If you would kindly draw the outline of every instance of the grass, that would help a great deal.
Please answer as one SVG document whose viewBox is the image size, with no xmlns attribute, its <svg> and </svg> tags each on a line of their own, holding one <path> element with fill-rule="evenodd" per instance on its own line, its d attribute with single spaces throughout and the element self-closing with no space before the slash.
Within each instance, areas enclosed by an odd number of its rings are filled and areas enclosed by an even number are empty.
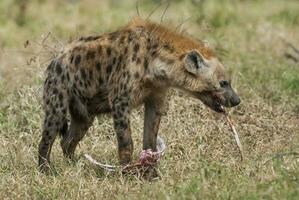
<svg viewBox="0 0 299 200">
<path fill-rule="evenodd" d="M 2 0 L 0 6 L 0 199 L 7 199 L 298 199 L 299 193 L 299 65 L 283 56 L 289 50 L 282 40 L 286 40 L 298 47 L 299 41 L 298 11 L 299 5 L 297 1 L 262 0 L 248 1 L 218 1 L 214 0 L 208 1 L 173 1 L 164 18 L 164 23 L 175 25 L 192 16 L 181 28 L 196 37 L 208 40 L 230 72 L 233 84 L 242 98 L 242 104 L 229 112 L 234 121 L 244 148 L 245 160 L 241 162 L 236 144 L 223 117 L 214 113 L 195 100 L 174 92 L 169 97 L 169 112 L 162 120 L 160 135 L 166 140 L 167 150 L 158 167 L 162 179 L 150 182 L 132 176 L 124 176 L 104 172 L 94 167 L 82 155 L 87 152 L 100 161 L 113 164 L 117 164 L 116 144 L 111 119 L 107 116 L 98 118 L 76 152 L 78 162 L 70 163 L 63 158 L 58 140 L 54 145 L 52 153 L 52 161 L 55 166 L 53 175 L 43 175 L 36 170 L 37 160 L 37 148 L 40 138 L 42 114 L 41 105 L 41 88 L 44 70 L 50 55 L 34 42 L 41 42 L 48 32 L 53 33 L 46 42 L 58 50 L 62 47 L 57 40 L 63 43 L 78 36 L 110 31 L 125 24 L 132 16 L 136 15 L 135 1 L 89 1 L 29 0 L 24 11 L 20 11 L 19 0 Z M 136 158 L 141 148 L 143 113 L 142 108 L 133 112 L 131 119 L 135 146 L 134 157 Z M 139 0 L 141 16 L 146 17 L 159 1 Z M 150 17 L 155 21 L 159 21 L 163 11 L 163 5 Z M 29 39 L 30 45 L 24 49 L 24 44 Z M 35 57 L 35 61 L 27 64 L 31 57 Z"/>
</svg>

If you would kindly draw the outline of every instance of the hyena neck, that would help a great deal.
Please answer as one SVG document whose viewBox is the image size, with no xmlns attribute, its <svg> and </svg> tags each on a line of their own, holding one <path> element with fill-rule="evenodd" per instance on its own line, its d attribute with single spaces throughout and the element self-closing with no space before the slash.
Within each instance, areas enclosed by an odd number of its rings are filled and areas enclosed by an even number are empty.
<svg viewBox="0 0 299 200">
<path fill-rule="evenodd" d="M 119 71 L 129 72 L 132 77 L 139 80 L 142 79 L 146 82 L 150 80 L 153 81 L 161 81 L 166 78 L 167 70 L 166 66 L 174 64 L 177 57 L 176 52 L 169 41 L 162 41 L 160 38 L 145 27 L 137 26 L 138 27 L 133 27 L 122 29 L 118 31 L 104 35 L 104 39 L 98 45 L 105 54 L 107 66 L 106 67 L 106 74 L 111 73 L 112 78 L 114 74 L 119 74 Z M 111 41 L 107 46 L 106 41 Z"/>
</svg>

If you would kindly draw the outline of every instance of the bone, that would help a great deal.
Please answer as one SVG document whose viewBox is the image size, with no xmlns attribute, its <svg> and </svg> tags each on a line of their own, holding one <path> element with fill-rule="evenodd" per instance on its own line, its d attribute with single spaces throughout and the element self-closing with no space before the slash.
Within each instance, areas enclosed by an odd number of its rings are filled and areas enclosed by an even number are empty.
<svg viewBox="0 0 299 200">
<path fill-rule="evenodd" d="M 117 168 L 120 168 L 122 172 L 123 171 L 127 171 L 131 169 L 133 170 L 134 169 L 137 167 L 138 168 L 142 168 L 143 166 L 140 162 L 140 160 L 137 161 L 133 163 L 123 167 L 114 165 L 103 164 L 99 162 L 93 158 L 88 154 L 84 154 L 84 157 L 88 160 L 93 164 L 105 170 L 106 171 L 111 172 L 115 172 Z M 166 146 L 164 140 L 160 137 L 158 135 L 157 140 L 157 144 L 156 149 L 157 147 L 157 152 L 152 152 L 155 154 L 153 155 L 157 155 L 160 157 L 163 155 L 166 149 Z"/>
<path fill-rule="evenodd" d="M 228 114 L 223 106 L 222 107 L 223 111 L 224 109 L 224 114 L 227 121 L 231 130 L 232 131 L 238 147 L 239 149 L 240 154 L 241 156 L 241 160 L 245 159 L 244 158 L 243 149 L 241 142 L 239 138 L 239 136 L 238 132 L 237 132 L 235 127 L 231 119 L 230 119 Z"/>
</svg>

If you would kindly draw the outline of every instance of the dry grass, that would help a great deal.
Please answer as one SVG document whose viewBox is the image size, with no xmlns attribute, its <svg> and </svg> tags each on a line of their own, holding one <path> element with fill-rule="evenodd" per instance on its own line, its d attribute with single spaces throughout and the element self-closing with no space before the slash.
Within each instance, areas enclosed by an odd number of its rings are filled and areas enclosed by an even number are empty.
<svg viewBox="0 0 299 200">
<path fill-rule="evenodd" d="M 24 50 L 23 43 L 29 39 L 39 41 L 50 31 L 61 41 L 65 41 L 78 35 L 99 32 L 108 31 L 124 23 L 136 13 L 134 2 L 118 5 L 104 1 L 99 2 L 88 0 L 86 4 L 75 1 L 71 3 L 62 3 L 58 0 L 49 2 L 30 1 L 26 21 L 22 26 L 16 24 L 17 7 L 12 1 L 6 0 L 0 3 L 0 87 L 0 199 L 195 199 L 298 199 L 299 192 L 299 65 L 285 58 L 284 53 L 288 49 L 281 40 L 283 37 L 299 47 L 299 15 L 294 12 L 299 6 L 295 1 L 237 1 L 231 2 L 225 1 L 220 5 L 219 1 L 207 1 L 199 15 L 200 7 L 188 1 L 174 1 L 165 16 L 165 21 L 173 24 L 181 22 L 185 18 L 192 16 L 189 22 L 183 26 L 193 35 L 208 39 L 217 50 L 224 62 L 230 69 L 234 85 L 243 100 L 241 106 L 230 110 L 230 115 L 234 121 L 242 142 L 245 160 L 241 162 L 237 146 L 224 117 L 214 113 L 196 101 L 174 91 L 169 96 L 169 112 L 162 120 L 160 135 L 166 140 L 167 150 L 158 167 L 162 179 L 151 182 L 145 181 L 132 176 L 122 176 L 118 174 L 110 174 L 95 168 L 82 154 L 88 153 L 98 160 L 112 164 L 117 164 L 116 142 L 110 117 L 106 116 L 99 117 L 76 152 L 78 161 L 72 164 L 64 160 L 58 141 L 53 148 L 52 159 L 55 169 L 52 176 L 41 174 L 36 170 L 37 156 L 37 147 L 40 137 L 42 113 L 41 108 L 41 83 L 44 67 L 43 63 L 50 56 L 46 54 L 40 55 L 29 65 L 25 64 L 32 56 L 22 51 L 34 53 L 40 52 L 38 45 L 32 44 Z M 141 148 L 141 141 L 143 118 L 143 112 L 140 108 L 134 112 L 131 118 L 136 158 Z M 140 13 L 148 13 L 156 4 L 148 0 L 144 0 L 140 5 Z M 48 43 L 59 49 L 57 42 L 53 38 Z M 153 18 L 159 20 L 161 9 L 154 14 Z M 8 4 L 14 12 L 4 11 Z"/>
</svg>

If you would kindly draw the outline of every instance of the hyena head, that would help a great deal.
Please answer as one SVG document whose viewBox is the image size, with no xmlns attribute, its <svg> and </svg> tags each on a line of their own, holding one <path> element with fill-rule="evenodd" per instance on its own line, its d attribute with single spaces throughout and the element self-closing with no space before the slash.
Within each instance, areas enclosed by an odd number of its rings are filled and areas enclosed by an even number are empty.
<svg viewBox="0 0 299 200">
<path fill-rule="evenodd" d="M 227 107 L 231 107 L 236 106 L 240 103 L 240 99 L 236 93 L 231 86 L 231 85 L 224 67 L 219 61 L 216 57 L 212 56 L 206 58 L 197 50 L 192 50 L 184 54 L 180 68 L 181 67 L 184 71 L 186 80 L 185 79 L 180 87 L 182 87 L 184 91 L 199 99 L 206 105 L 215 111 L 220 112 L 224 111 L 222 106 Z"/>
<path fill-rule="evenodd" d="M 240 99 L 236 93 L 231 86 L 231 85 L 224 67 L 220 62 L 214 55 L 205 57 L 200 53 L 200 49 L 194 49 L 184 52 L 180 57 L 180 62 L 177 63 L 175 67 L 175 71 L 181 73 L 174 76 L 173 80 L 175 84 L 174 86 L 182 90 L 192 96 L 199 99 L 206 105 L 212 109 L 217 112 L 224 112 L 223 107 L 231 107 L 236 106 L 240 103 Z"/>
<path fill-rule="evenodd" d="M 224 112 L 223 107 L 231 107 L 236 106 L 240 103 L 240 99 L 236 93 L 231 86 L 231 85 L 224 67 L 217 58 L 213 55 L 209 55 L 205 52 L 206 57 L 201 53 L 202 49 L 190 49 L 192 50 L 187 50 L 180 54 L 179 59 L 170 66 L 166 67 L 167 75 L 170 85 L 181 90 L 190 95 L 202 101 L 206 105 L 216 112 Z M 159 65 L 164 67 L 165 69 L 165 65 Z"/>
</svg>

